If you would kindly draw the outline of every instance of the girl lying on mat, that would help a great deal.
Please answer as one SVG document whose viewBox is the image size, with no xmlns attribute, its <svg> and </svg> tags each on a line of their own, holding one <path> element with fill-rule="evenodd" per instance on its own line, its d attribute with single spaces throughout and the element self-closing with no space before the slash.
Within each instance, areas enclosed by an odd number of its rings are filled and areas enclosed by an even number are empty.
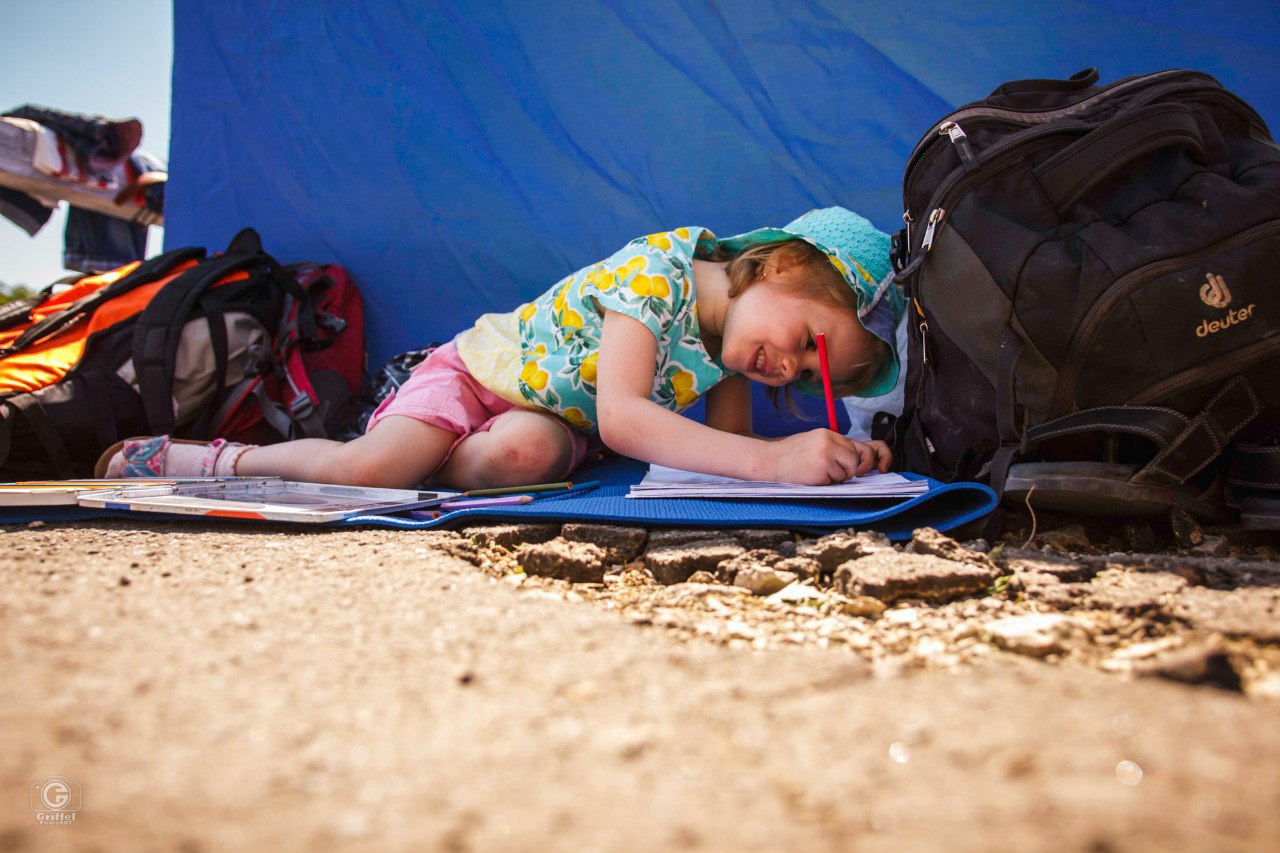
<svg viewBox="0 0 1280 853">
<path fill-rule="evenodd" d="M 126 440 L 107 450 L 98 464 L 97 476 L 275 476 L 304 481 L 407 488 L 423 483 L 463 490 L 565 480 L 597 440 L 625 456 L 661 465 L 736 478 L 824 485 L 890 467 L 891 453 L 883 442 L 850 438 L 828 429 L 815 429 L 778 439 L 763 439 L 751 433 L 750 380 L 767 385 L 777 405 L 779 390 L 823 395 L 818 333 L 824 336 L 834 394 L 877 397 L 893 389 L 900 369 L 892 341 L 902 299 L 889 281 L 889 238 L 857 214 L 835 207 L 811 211 L 783 228 L 763 228 L 720 241 L 706 228 L 688 227 L 635 239 L 613 255 L 562 280 L 541 296 L 508 314 L 490 314 L 430 354 L 398 391 L 375 411 L 363 436 L 349 442 L 307 438 L 268 446 L 190 442 L 161 437 Z M 678 414 L 706 395 L 706 425 Z"/>
</svg>

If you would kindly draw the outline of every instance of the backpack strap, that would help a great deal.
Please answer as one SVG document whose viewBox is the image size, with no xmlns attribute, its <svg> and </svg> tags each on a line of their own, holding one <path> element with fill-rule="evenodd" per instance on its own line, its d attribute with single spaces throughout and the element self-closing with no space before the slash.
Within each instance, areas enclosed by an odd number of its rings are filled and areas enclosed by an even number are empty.
<svg viewBox="0 0 1280 853">
<path fill-rule="evenodd" d="M 131 272 L 86 298 L 57 313 L 50 315 L 26 330 L 9 346 L 0 349 L 0 356 L 8 356 L 20 351 L 91 315 L 101 304 L 122 294 L 165 277 L 180 265 L 189 261 L 204 259 L 205 249 L 193 247 L 173 250 L 142 262 Z"/>
<path fill-rule="evenodd" d="M 172 281 L 159 291 L 140 315 L 135 328 L 133 343 L 133 362 L 150 429 L 156 434 L 172 434 L 176 425 L 172 402 L 175 360 L 183 327 L 208 289 L 236 271 L 265 272 L 266 283 L 309 304 L 305 293 L 295 280 L 275 261 L 262 251 L 260 239 L 254 230 L 247 228 L 238 233 L 224 253 L 208 260 Z M 224 378 L 226 367 L 224 350 L 217 370 Z"/>
<path fill-rule="evenodd" d="M 11 419 L 20 416 L 25 419 L 60 477 L 66 479 L 74 478 L 76 473 L 70 452 L 56 427 L 35 395 L 30 393 L 22 393 L 9 396 L 3 404 L 5 458 L 7 461 L 11 429 Z"/>
<path fill-rule="evenodd" d="M 1237 443 L 1234 447 L 1228 470 L 1228 485 L 1247 489 L 1280 490 L 1280 444 L 1259 444 Z"/>
</svg>

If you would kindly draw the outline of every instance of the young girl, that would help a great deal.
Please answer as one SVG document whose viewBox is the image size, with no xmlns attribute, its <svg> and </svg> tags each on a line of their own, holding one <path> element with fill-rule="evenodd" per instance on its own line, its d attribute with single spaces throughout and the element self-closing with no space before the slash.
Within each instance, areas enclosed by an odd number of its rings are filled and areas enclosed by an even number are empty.
<svg viewBox="0 0 1280 853">
<path fill-rule="evenodd" d="M 98 476 L 275 476 L 304 481 L 407 488 L 423 483 L 463 490 L 566 480 L 596 438 L 619 454 L 667 466 L 736 478 L 824 485 L 890 467 L 890 452 L 882 442 L 854 440 L 824 428 L 770 440 L 752 435 L 749 381 L 822 395 L 815 335 L 824 332 L 835 393 L 874 396 L 893 388 L 899 368 L 891 342 L 902 299 L 888 282 L 888 238 L 862 217 L 839 207 L 811 211 L 781 229 L 765 228 L 720 241 L 705 228 L 683 228 L 634 240 L 611 257 L 562 280 L 537 299 L 506 315 L 488 314 L 422 362 L 400 389 L 374 412 L 364 435 L 348 443 L 308 438 L 266 446 L 189 442 L 160 437 L 124 441 L 103 454 Z M 677 414 L 706 395 L 706 425 Z"/>
</svg>

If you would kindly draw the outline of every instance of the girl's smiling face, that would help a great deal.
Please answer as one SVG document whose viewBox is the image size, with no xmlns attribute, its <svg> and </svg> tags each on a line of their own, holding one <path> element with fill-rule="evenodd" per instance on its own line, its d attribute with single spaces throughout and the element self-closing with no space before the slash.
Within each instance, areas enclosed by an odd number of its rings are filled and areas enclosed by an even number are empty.
<svg viewBox="0 0 1280 853">
<path fill-rule="evenodd" d="M 778 387 L 794 381 L 820 381 L 821 375 L 815 335 L 824 332 L 833 382 L 847 381 L 858 375 L 858 366 L 873 357 L 874 342 L 852 311 L 847 308 L 800 296 L 788 283 L 792 275 L 801 274 L 800 269 L 772 273 L 751 285 L 730 301 L 725 316 L 720 357 L 726 368 L 763 384 Z"/>
</svg>

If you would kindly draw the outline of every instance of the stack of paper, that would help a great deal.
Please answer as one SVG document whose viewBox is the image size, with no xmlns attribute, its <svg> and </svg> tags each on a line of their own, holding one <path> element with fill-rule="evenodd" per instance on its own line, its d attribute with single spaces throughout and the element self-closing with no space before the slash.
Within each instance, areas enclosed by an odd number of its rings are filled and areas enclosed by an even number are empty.
<svg viewBox="0 0 1280 853">
<path fill-rule="evenodd" d="M 760 481 L 750 481 L 686 471 L 652 464 L 642 482 L 632 486 L 627 498 L 741 498 L 763 500 L 790 499 L 905 498 L 925 493 L 929 486 L 925 480 L 910 480 L 895 473 L 872 473 L 837 484 L 821 486 L 810 486 Z"/>
</svg>

